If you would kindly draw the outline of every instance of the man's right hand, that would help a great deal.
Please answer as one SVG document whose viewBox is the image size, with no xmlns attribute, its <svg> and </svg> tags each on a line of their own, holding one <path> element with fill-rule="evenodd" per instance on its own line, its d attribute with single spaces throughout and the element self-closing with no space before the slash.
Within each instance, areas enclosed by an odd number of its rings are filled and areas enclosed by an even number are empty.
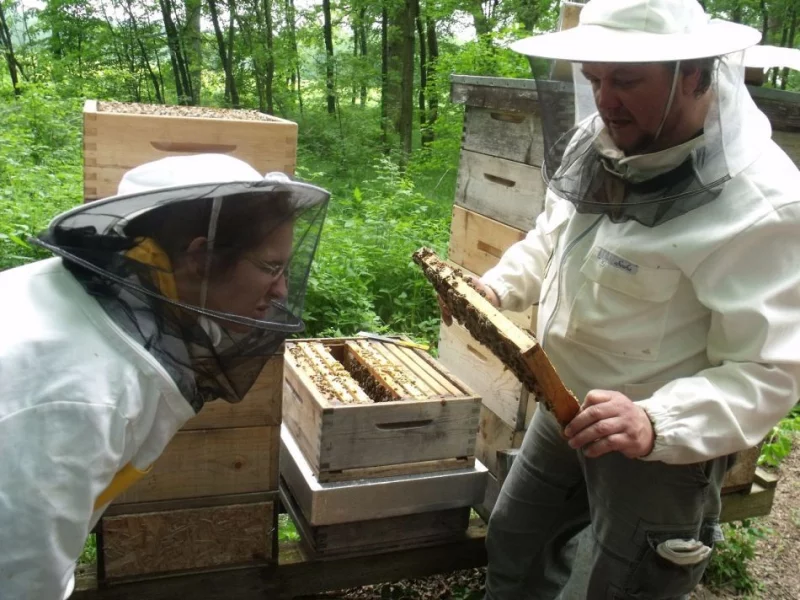
<svg viewBox="0 0 800 600">
<path fill-rule="evenodd" d="M 499 299 L 493 289 L 483 284 L 478 278 L 470 276 L 469 279 L 477 290 L 483 293 L 486 300 L 490 302 L 494 307 L 499 308 L 500 304 Z M 452 325 L 452 314 L 441 296 L 437 296 L 437 298 L 440 308 L 443 323 L 448 326 Z"/>
</svg>

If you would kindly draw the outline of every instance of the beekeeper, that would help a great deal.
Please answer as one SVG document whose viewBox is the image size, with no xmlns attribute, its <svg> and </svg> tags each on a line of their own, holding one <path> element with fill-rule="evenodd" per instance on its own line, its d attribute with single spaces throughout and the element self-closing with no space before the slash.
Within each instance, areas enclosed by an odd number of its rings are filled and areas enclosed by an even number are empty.
<svg viewBox="0 0 800 600">
<path fill-rule="evenodd" d="M 55 218 L 35 242 L 58 255 L 54 257 L 0 273 L 0 514 L 0 597 L 4 600 L 60 600 L 72 593 L 74 568 L 88 535 L 110 501 L 146 473 L 178 429 L 210 400 L 241 401 L 262 368 L 288 335 L 304 328 L 300 318 L 308 274 L 324 220 L 329 193 L 281 174 L 262 175 L 240 160 L 224 155 L 194 155 L 168 158 L 140 166 L 125 174 L 117 196 L 80 206 Z"/>
<path fill-rule="evenodd" d="M 550 599 L 560 597 L 599 599 L 683 599 L 698 582 L 719 539 L 720 485 L 731 455 L 756 445 L 800 398 L 800 173 L 771 138 L 770 123 L 752 100 L 744 84 L 743 51 L 761 39 L 758 30 L 709 17 L 696 0 L 592 0 L 583 7 L 577 28 L 522 39 L 511 47 L 526 55 L 574 63 L 576 127 L 559 138 L 552 137 L 543 169 L 548 186 L 545 209 L 525 239 L 509 248 L 497 265 L 480 278 L 494 304 L 516 312 L 538 304 L 537 336 L 564 382 L 583 402 L 581 411 L 562 434 L 553 416 L 538 409 L 488 523 L 487 600 Z M 570 581 L 575 534 L 588 526 L 591 549 L 584 581 Z M 536 81 L 544 127 L 559 121 L 547 110 L 561 107 L 552 99 L 560 87 Z"/>
</svg>

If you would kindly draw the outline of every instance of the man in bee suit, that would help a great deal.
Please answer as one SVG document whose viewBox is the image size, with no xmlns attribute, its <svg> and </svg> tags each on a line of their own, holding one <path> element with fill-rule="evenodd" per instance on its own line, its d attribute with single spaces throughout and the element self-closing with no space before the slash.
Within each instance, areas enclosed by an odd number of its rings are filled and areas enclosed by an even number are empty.
<svg viewBox="0 0 800 600">
<path fill-rule="evenodd" d="M 287 336 L 304 328 L 300 318 L 307 279 L 327 207 L 328 192 L 278 173 L 262 176 L 243 161 L 224 155 L 196 155 L 168 158 L 140 166 L 124 176 L 117 196 L 86 204 L 58 216 L 34 242 L 56 253 L 54 257 L 0 273 L 0 450 L 0 597 L 4 600 L 60 600 L 71 595 L 74 568 L 88 535 L 109 503 L 148 471 L 175 433 L 209 401 L 239 402 Z"/>
<path fill-rule="evenodd" d="M 760 40 L 758 30 L 709 17 L 696 0 L 592 0 L 583 7 L 577 28 L 520 39 L 511 48 L 529 56 L 572 62 L 577 126 L 558 139 L 551 137 L 543 170 L 547 184 L 545 208 L 526 238 L 508 249 L 497 265 L 479 278 L 491 302 L 505 310 L 520 311 L 538 304 L 537 336 L 562 379 L 582 402 L 582 409 L 562 434 L 553 416 L 539 406 L 491 515 L 487 536 L 487 600 L 575 598 L 683 599 L 698 582 L 719 539 L 720 485 L 732 455 L 757 444 L 797 401 L 800 392 L 800 175 L 794 164 L 772 140 L 769 120 L 755 105 L 744 84 L 743 51 Z M 553 104 L 547 82 L 536 81 L 546 142 Z M 589 564 L 573 565 L 574 536 L 588 526 Z M 583 580 L 568 579 L 579 568 L 586 572 Z"/>
</svg>

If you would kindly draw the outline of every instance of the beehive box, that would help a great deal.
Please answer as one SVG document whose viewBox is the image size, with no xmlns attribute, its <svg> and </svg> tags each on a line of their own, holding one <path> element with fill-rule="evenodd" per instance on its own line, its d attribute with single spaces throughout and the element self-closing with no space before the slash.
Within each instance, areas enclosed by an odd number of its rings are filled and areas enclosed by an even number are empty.
<svg viewBox="0 0 800 600">
<path fill-rule="evenodd" d="M 269 564 L 277 559 L 277 543 L 273 535 L 277 522 L 276 502 L 278 494 L 281 410 L 283 381 L 283 357 L 279 355 L 269 359 L 251 390 L 240 403 L 233 404 L 218 400 L 209 403 L 177 433 L 147 475 L 114 500 L 105 512 L 98 529 L 99 578 L 111 584 L 135 577 L 151 577 L 179 571 L 212 569 L 249 564 Z"/>
<path fill-rule="evenodd" d="M 296 165 L 297 123 L 251 110 L 238 110 L 198 107 L 133 104 L 87 100 L 83 109 L 84 177 L 84 200 L 88 202 L 116 194 L 119 181 L 127 170 L 147 162 L 174 155 L 205 153 L 219 153 L 231 155 L 244 161 L 260 172 L 279 171 L 292 175 Z"/>
<path fill-rule="evenodd" d="M 409 548 L 418 548 L 454 540 L 464 536 L 469 524 L 470 507 L 444 509 L 386 518 L 319 526 L 311 525 L 305 517 L 288 489 L 282 488 L 281 499 L 297 528 L 306 551 L 312 558 L 360 556 Z"/>
<path fill-rule="evenodd" d="M 98 578 L 108 583 L 120 583 L 132 578 L 151 577 L 170 574 L 223 568 L 273 564 L 277 559 L 277 495 L 230 499 L 235 503 L 187 508 L 176 506 L 172 509 L 107 516 L 101 520 L 98 553 L 102 558 Z M 218 501 L 225 501 L 227 497 L 222 496 Z"/>
<path fill-rule="evenodd" d="M 479 460 L 464 461 L 461 467 L 414 474 L 383 474 L 378 477 L 370 477 L 354 480 L 319 483 L 291 433 L 284 425 L 281 434 L 281 483 L 288 488 L 307 522 L 313 526 L 333 525 L 363 521 L 374 521 L 424 512 L 469 507 L 482 501 L 486 485 L 487 469 Z"/>
<path fill-rule="evenodd" d="M 481 398 L 422 350 L 372 340 L 339 338 L 287 342 L 283 420 L 300 448 L 319 481 L 327 481 L 351 470 L 397 465 L 399 472 L 413 472 L 417 469 L 428 470 L 439 470 L 454 460 L 474 456 Z"/>
</svg>

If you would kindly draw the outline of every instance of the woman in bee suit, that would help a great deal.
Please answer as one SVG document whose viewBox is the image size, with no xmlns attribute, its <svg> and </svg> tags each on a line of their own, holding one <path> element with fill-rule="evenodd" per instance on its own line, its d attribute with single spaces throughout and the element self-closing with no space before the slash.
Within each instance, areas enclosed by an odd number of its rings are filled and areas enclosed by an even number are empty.
<svg viewBox="0 0 800 600">
<path fill-rule="evenodd" d="M 140 166 L 124 175 L 117 196 L 77 207 L 55 218 L 35 242 L 58 256 L 0 273 L 0 458 L 0 597 L 4 600 L 60 600 L 72 592 L 74 567 L 87 537 L 108 503 L 148 471 L 179 428 L 211 400 L 240 402 L 263 367 L 288 335 L 303 330 L 301 315 L 306 284 L 325 215 L 329 193 L 279 174 L 261 175 L 244 162 L 224 155 L 198 155 L 168 158 Z"/>
<path fill-rule="evenodd" d="M 710 19 L 696 0 L 592 0 L 583 7 L 577 28 L 521 39 L 512 49 L 530 56 L 573 62 L 576 125 L 566 133 L 548 129 L 560 120 L 549 111 L 563 109 L 562 85 L 536 81 L 548 154 L 542 168 L 547 184 L 545 208 L 528 237 L 508 249 L 497 265 L 480 278 L 489 298 L 503 309 L 515 311 L 538 305 L 537 337 L 563 380 L 582 402 L 582 409 L 562 434 L 554 418 L 539 406 L 491 515 L 487 537 L 488 561 L 486 599 L 499 600 L 571 598 L 606 599 L 676 599 L 685 597 L 699 581 L 719 537 L 720 486 L 731 455 L 756 445 L 792 407 L 800 395 L 800 173 L 772 140 L 769 121 L 755 105 L 744 84 L 743 51 L 759 41 L 759 32 L 743 25 Z M 578 564 L 573 559 L 576 534 L 587 527 L 588 550 Z"/>
</svg>

